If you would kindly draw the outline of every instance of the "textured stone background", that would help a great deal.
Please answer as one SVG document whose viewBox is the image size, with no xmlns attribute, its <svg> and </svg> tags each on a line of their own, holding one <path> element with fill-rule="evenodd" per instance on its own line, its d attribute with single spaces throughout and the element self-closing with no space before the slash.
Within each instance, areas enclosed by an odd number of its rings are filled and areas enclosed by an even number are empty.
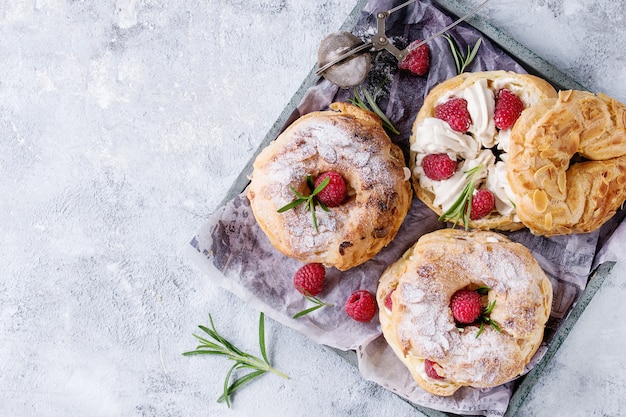
<svg viewBox="0 0 626 417">
<path fill-rule="evenodd" d="M 217 328 L 243 348 L 257 354 L 257 312 L 223 290 L 209 284 L 183 253 L 186 244 L 219 202 L 315 62 L 319 40 L 339 27 L 354 5 L 342 0 L 204 0 L 200 1 L 126 0 L 109 1 L 15 0 L 0 4 L 0 217 L 0 416 L 271 416 L 417 415 L 407 403 L 360 377 L 356 369 L 326 349 L 269 320 L 266 324 L 268 352 L 275 366 L 290 375 L 289 381 L 267 375 L 234 396 L 233 410 L 215 402 L 230 363 L 216 358 L 184 358 L 181 353 L 196 346 L 191 334 L 213 314 Z M 626 101 L 625 20 L 622 1 L 547 0 L 527 2 L 496 0 L 481 14 L 584 85 Z M 618 415 L 625 406 L 626 361 L 620 353 L 625 340 L 623 267 L 619 264 L 530 396 L 523 415 Z"/>
</svg>

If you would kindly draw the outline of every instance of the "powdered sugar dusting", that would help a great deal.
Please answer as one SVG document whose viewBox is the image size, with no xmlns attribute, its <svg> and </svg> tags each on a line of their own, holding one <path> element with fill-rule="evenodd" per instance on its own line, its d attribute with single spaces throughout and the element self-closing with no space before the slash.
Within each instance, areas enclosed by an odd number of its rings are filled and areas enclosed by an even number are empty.
<svg viewBox="0 0 626 417">
<path fill-rule="evenodd" d="M 397 323 L 397 335 L 403 346 L 409 348 L 412 355 L 437 362 L 447 372 L 446 378 L 457 383 L 476 386 L 489 386 L 502 383 L 523 371 L 526 357 L 518 342 L 525 337 L 534 337 L 544 312 L 541 308 L 544 297 L 541 291 L 541 283 L 546 277 L 536 266 L 533 260 L 520 251 L 520 245 L 509 241 L 503 236 L 489 232 L 481 232 L 472 236 L 459 233 L 452 237 L 453 232 L 448 230 L 441 232 L 434 232 L 415 247 L 406 273 L 400 277 L 397 289 L 399 302 L 405 310 Z M 489 286 L 489 301 L 496 301 L 491 317 L 499 323 L 501 333 L 490 326 L 485 327 L 477 339 L 478 326 L 467 326 L 462 329 L 457 328 L 449 308 L 450 298 L 455 291 L 468 287 Z"/>
<path fill-rule="evenodd" d="M 279 218 L 270 226 L 284 228 L 278 233 L 295 255 L 332 250 L 344 250 L 338 245 L 349 244 L 354 238 L 355 228 L 361 228 L 362 238 L 371 233 L 359 225 L 372 224 L 371 218 L 376 212 L 372 205 L 373 201 L 387 201 L 390 195 L 397 194 L 398 183 L 407 183 L 404 162 L 398 160 L 391 153 L 391 141 L 379 131 L 374 131 L 371 126 L 361 125 L 357 119 L 348 114 L 327 111 L 304 116 L 284 132 L 261 153 L 255 163 L 251 186 L 257 199 L 261 197 L 265 215 L 276 212 L 295 198 L 293 190 L 308 196 L 311 191 L 306 181 L 307 174 L 314 179 L 321 173 L 332 170 L 338 172 L 346 180 L 349 198 L 346 202 L 327 211 L 316 205 L 314 209 L 317 223 L 317 230 L 314 225 L 310 208 L 305 204 L 278 214 Z M 406 186 L 407 194 L 411 191 Z"/>
</svg>

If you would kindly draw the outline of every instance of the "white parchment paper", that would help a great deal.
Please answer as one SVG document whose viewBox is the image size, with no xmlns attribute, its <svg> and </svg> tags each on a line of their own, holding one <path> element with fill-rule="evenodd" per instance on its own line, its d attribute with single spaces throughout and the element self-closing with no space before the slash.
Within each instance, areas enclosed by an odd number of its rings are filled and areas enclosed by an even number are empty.
<svg viewBox="0 0 626 417">
<path fill-rule="evenodd" d="M 341 272 L 332 268 L 328 269 L 325 290 L 319 297 L 332 305 L 294 320 L 292 315 L 312 305 L 293 288 L 293 274 L 302 264 L 277 252 L 256 223 L 243 189 L 241 194 L 218 209 L 191 241 L 193 257 L 210 279 L 275 320 L 308 336 L 312 341 L 342 350 L 356 350 L 363 378 L 374 381 L 416 404 L 447 412 L 477 415 L 502 415 L 506 411 L 514 386 L 512 382 L 490 389 L 463 388 L 450 397 L 440 397 L 427 393 L 414 383 L 408 371 L 386 344 L 377 318 L 366 324 L 354 321 L 344 313 L 343 306 L 350 293 L 358 289 L 367 289 L 375 294 L 380 274 L 423 234 L 445 227 L 433 212 L 416 198 L 396 238 L 372 260 L 350 270 Z M 554 301 L 543 344 L 528 369 L 541 358 L 557 329 L 583 291 L 593 267 L 605 261 L 623 259 L 626 254 L 619 242 L 626 238 L 626 226 L 620 225 L 625 213 L 620 212 L 599 231 L 587 234 L 549 238 L 534 236 L 525 230 L 506 234 L 509 238 L 528 247 L 551 280 L 554 290 Z M 362 87 L 372 91 L 379 89 L 379 104 L 401 133 L 390 137 L 406 152 L 412 122 L 428 91 L 440 82 L 455 75 L 456 71 L 447 41 L 441 37 L 430 42 L 431 70 L 425 78 L 397 71 L 397 61 L 385 51 L 373 54 L 373 67 Z M 418 2 L 413 5 L 392 14 L 387 24 L 387 34 L 398 47 L 402 48 L 415 39 L 423 39 L 454 20 L 427 2 Z M 346 101 L 353 97 L 353 91 L 340 89 L 323 79 L 305 94 L 290 120 L 312 111 L 325 109 L 332 101 Z M 479 54 L 468 70 L 475 71 L 503 69 L 521 72 L 526 70 L 485 38 Z M 372 36 L 375 26 L 374 12 L 389 9 L 403 2 L 387 0 L 370 0 L 352 33 L 365 38 Z M 482 35 L 464 24 L 450 32 L 464 50 Z"/>
</svg>

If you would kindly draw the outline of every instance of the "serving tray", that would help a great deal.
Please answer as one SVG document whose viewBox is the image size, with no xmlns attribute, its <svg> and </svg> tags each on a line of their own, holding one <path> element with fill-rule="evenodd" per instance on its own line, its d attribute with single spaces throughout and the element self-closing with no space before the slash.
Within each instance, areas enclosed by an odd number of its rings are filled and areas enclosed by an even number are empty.
<svg viewBox="0 0 626 417">
<path fill-rule="evenodd" d="M 514 416 L 519 409 L 546 367 L 610 272 L 615 263 L 607 262 L 599 266 L 591 274 L 585 289 L 553 335 L 542 359 L 524 376 L 518 379 L 508 406 L 505 416 Z M 470 18 L 465 22 L 503 50 L 527 71 L 548 80 L 558 89 L 569 89 L 586 90 L 586 88 L 574 80 L 485 20 L 477 15 Z M 220 206 L 224 205 L 243 192 L 248 184 L 253 162 L 260 151 L 279 135 L 282 130 L 298 117 L 299 113 L 296 109 L 308 90 L 319 82 L 320 77 L 315 74 L 317 68 L 313 67 L 302 83 L 265 136 L 252 156 L 225 196 Z M 466 6 L 455 0 L 432 0 L 433 4 L 451 16 L 462 16 L 470 10 Z M 351 31 L 369 0 L 359 0 L 339 30 Z M 410 404 L 423 414 L 431 417 L 454 416 L 457 414 L 442 412 L 411 403 Z M 357 362 L 355 352 L 329 348 L 356 366 Z"/>
</svg>

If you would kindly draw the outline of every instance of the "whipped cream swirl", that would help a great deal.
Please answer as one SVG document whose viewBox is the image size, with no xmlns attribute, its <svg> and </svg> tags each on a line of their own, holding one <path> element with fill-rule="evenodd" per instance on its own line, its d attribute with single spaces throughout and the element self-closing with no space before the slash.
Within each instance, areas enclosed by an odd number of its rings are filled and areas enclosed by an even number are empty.
<svg viewBox="0 0 626 417">
<path fill-rule="evenodd" d="M 423 139 L 414 141 L 411 145 L 411 151 L 416 154 L 413 174 L 419 179 L 420 186 L 434 194 L 433 204 L 442 208 L 444 212 L 454 203 L 468 182 L 465 172 L 483 163 L 484 169 L 474 177 L 476 181 L 476 188 L 484 188 L 492 192 L 495 198 L 496 210 L 503 215 L 515 214 L 514 196 L 507 179 L 505 166 L 510 140 L 510 129 L 497 130 L 495 126 L 494 117 L 496 92 L 503 88 L 509 89 L 521 98 L 526 107 L 531 104 L 521 88 L 511 80 L 501 80 L 490 86 L 487 79 L 482 79 L 465 89 L 454 91 L 447 95 L 441 97 L 437 105 L 455 97 L 460 97 L 466 100 L 472 123 L 467 133 L 462 133 L 452 130 L 447 122 L 433 117 L 427 118 L 414 131 L 415 137 Z M 432 180 L 425 175 L 422 166 L 422 160 L 426 155 L 444 153 L 458 162 L 457 172 L 451 177 L 441 181 Z"/>
</svg>

